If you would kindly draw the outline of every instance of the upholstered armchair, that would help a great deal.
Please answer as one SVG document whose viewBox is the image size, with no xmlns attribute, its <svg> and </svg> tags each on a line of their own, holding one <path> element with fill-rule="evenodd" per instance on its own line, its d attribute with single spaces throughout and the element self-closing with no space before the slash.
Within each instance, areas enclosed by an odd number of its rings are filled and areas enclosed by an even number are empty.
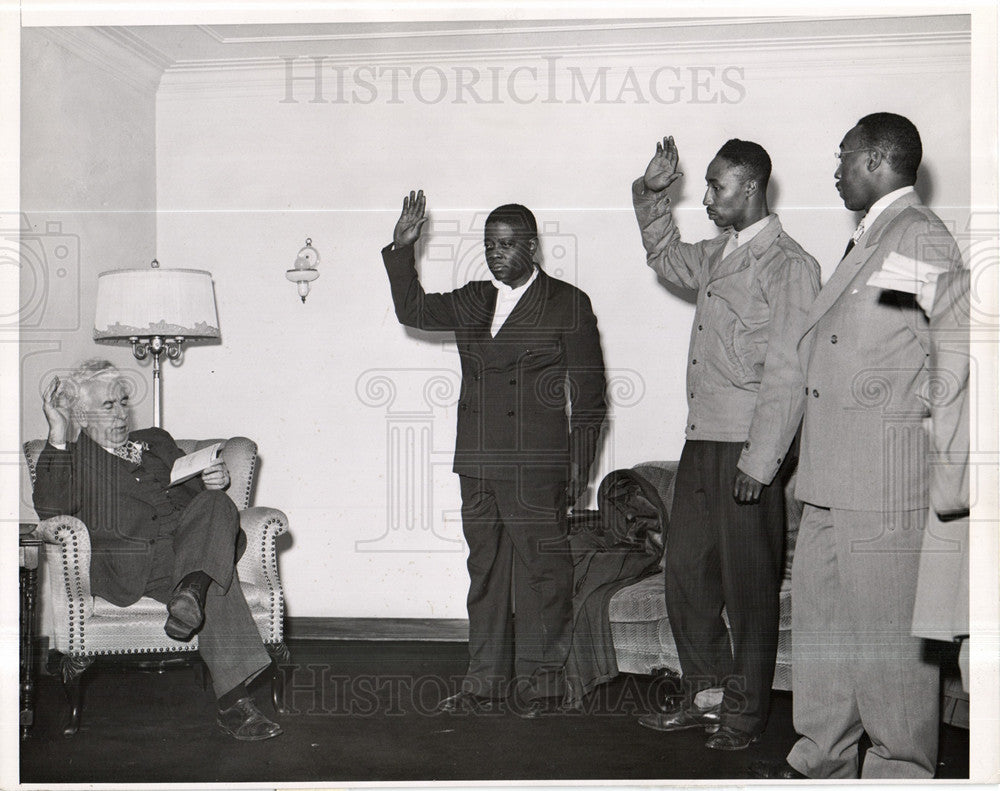
<svg viewBox="0 0 1000 791">
<path fill-rule="evenodd" d="M 197 650 L 197 635 L 188 642 L 173 641 L 162 629 L 167 617 L 166 605 L 146 596 L 127 608 L 118 607 L 90 593 L 90 540 L 85 524 L 73 516 L 57 516 L 42 521 L 36 531 L 44 542 L 49 588 L 42 594 L 51 597 L 53 644 L 71 710 L 64 734 L 71 737 L 79 728 L 82 699 L 81 675 L 98 658 L 126 658 L 163 667 Z M 233 437 L 226 441 L 222 453 L 232 480 L 227 492 L 240 511 L 241 526 L 247 537 L 247 547 L 237 566 L 241 586 L 257 626 L 272 660 L 271 692 L 276 710 L 282 710 L 282 674 L 276 666 L 289 658 L 283 639 L 283 594 L 277 566 L 275 539 L 288 530 L 286 515 L 277 509 L 249 506 L 257 459 L 257 445 L 246 437 Z M 38 459 L 45 443 L 41 439 L 25 442 L 24 451 L 34 486 Z M 186 454 L 221 440 L 177 440 L 179 446 Z"/>
</svg>

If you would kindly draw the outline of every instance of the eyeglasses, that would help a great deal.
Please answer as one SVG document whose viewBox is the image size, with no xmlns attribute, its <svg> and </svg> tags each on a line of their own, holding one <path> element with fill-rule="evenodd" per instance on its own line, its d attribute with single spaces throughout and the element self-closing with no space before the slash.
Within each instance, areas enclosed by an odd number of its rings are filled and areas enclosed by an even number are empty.
<svg viewBox="0 0 1000 791">
<path fill-rule="evenodd" d="M 836 152 L 834 155 L 837 161 L 841 161 L 844 155 L 865 151 L 878 151 L 884 158 L 886 154 L 876 147 L 864 147 L 857 149 Z"/>
</svg>

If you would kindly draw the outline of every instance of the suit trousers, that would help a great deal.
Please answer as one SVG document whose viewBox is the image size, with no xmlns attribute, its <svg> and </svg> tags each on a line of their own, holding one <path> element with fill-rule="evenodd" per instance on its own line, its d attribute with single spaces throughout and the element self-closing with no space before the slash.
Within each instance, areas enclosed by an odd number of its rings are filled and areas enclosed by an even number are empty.
<svg viewBox="0 0 1000 791">
<path fill-rule="evenodd" d="M 782 474 L 764 489 L 756 504 L 738 504 L 733 497 L 733 482 L 743 442 L 686 441 L 678 466 L 670 523 L 666 534 L 665 589 L 668 615 L 680 662 L 687 704 L 703 688 L 724 687 L 722 723 L 754 735 L 763 731 L 768 715 L 777 648 L 785 518 Z M 729 629 L 721 615 L 725 606 Z"/>
<path fill-rule="evenodd" d="M 470 585 L 467 603 L 469 622 L 469 666 L 461 688 L 474 694 L 503 698 L 511 689 L 512 681 L 520 699 L 562 696 L 566 693 L 565 668 L 572 636 L 572 596 L 573 564 L 567 537 L 564 484 L 538 484 L 523 476 L 521 480 L 492 480 L 460 475 L 464 535 L 469 546 L 468 567 Z"/>
<path fill-rule="evenodd" d="M 246 541 L 239 526 L 239 515 L 234 503 L 223 491 L 210 490 L 201 492 L 181 511 L 166 519 L 154 546 L 153 566 L 144 594 L 164 603 L 168 602 L 177 584 L 189 573 L 202 570 L 212 579 L 206 599 L 204 624 L 197 634 L 199 652 L 211 674 L 214 692 L 218 698 L 241 683 L 249 681 L 270 665 L 270 660 L 243 594 L 235 565 Z"/>
<path fill-rule="evenodd" d="M 793 682 L 793 722 L 800 737 L 787 758 L 791 766 L 816 780 L 858 777 L 858 740 L 865 730 L 872 743 L 865 756 L 861 777 L 876 779 L 926 779 L 934 776 L 938 741 L 939 667 L 923 655 L 922 641 L 910 633 L 926 510 L 875 512 L 828 509 L 806 504 L 798 534 L 792 572 Z"/>
</svg>

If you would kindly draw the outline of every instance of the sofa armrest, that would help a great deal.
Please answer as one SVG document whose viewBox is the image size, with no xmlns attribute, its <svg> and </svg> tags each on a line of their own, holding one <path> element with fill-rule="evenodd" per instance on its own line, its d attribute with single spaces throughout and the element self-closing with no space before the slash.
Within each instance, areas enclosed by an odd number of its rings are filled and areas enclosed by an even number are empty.
<svg viewBox="0 0 1000 791">
<path fill-rule="evenodd" d="M 88 531 L 84 523 L 76 517 L 61 515 L 42 520 L 35 531 L 46 544 L 46 560 L 49 579 L 49 590 L 53 611 L 57 614 L 56 623 L 69 624 L 90 616 L 93 612 L 94 605 L 90 582 L 91 544 Z"/>
<path fill-rule="evenodd" d="M 666 461 L 648 461 L 637 464 L 631 469 L 651 483 L 657 491 L 669 516 L 672 510 L 672 504 L 675 480 L 678 467 L 678 461 L 674 460 Z"/>
</svg>

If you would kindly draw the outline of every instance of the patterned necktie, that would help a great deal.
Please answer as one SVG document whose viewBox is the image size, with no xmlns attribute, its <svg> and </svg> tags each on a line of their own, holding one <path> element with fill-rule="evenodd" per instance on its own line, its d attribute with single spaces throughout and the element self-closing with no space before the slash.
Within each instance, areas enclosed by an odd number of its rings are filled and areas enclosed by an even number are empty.
<svg viewBox="0 0 1000 791">
<path fill-rule="evenodd" d="M 143 443 L 128 440 L 122 445 L 111 450 L 113 454 L 132 464 L 140 464 L 142 459 Z"/>
<path fill-rule="evenodd" d="M 852 236 L 847 245 L 841 260 L 847 256 L 855 246 L 857 242 L 864 233 L 865 229 L 864 218 L 859 224 L 852 235 Z"/>
</svg>

